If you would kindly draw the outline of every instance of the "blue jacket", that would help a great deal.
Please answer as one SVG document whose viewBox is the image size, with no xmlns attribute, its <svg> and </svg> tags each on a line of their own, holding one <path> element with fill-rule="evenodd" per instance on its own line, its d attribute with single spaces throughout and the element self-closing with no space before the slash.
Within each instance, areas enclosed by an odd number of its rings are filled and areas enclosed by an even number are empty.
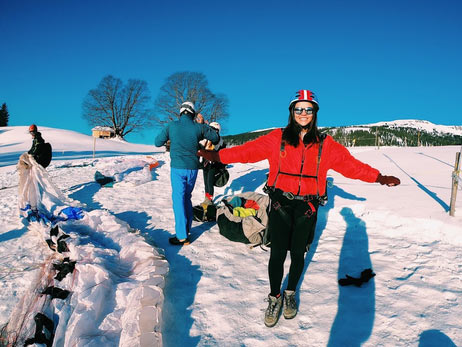
<svg viewBox="0 0 462 347">
<path fill-rule="evenodd" d="M 169 122 L 155 138 L 155 146 L 159 147 L 165 145 L 168 140 L 170 140 L 170 147 L 171 167 L 179 169 L 200 169 L 199 158 L 196 154 L 200 147 L 199 141 L 205 138 L 209 140 L 214 144 L 218 143 L 220 138 L 216 130 L 205 124 L 200 124 L 196 122 L 187 114 L 183 114 L 178 121 Z"/>
</svg>

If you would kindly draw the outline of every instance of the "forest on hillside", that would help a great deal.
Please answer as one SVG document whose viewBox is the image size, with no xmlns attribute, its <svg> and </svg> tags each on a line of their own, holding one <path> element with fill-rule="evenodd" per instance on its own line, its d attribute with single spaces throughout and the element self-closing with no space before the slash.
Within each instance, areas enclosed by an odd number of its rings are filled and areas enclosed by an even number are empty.
<svg viewBox="0 0 462 347">
<path fill-rule="evenodd" d="M 363 146 L 435 146 L 458 145 L 462 145 L 462 136 L 449 133 L 432 132 L 432 133 L 410 127 L 368 126 L 358 126 L 356 127 L 336 127 L 320 128 L 321 132 L 331 135 L 338 142 L 348 147 Z M 241 134 L 224 136 L 225 142 L 230 146 L 238 145 L 257 138 L 268 133 L 274 129 L 242 133 Z"/>
</svg>

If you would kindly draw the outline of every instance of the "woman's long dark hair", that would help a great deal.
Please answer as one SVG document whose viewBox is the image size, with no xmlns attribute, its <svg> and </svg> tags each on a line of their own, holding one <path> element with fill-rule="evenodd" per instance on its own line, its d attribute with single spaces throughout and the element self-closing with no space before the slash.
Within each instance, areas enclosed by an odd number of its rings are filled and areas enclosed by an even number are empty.
<svg viewBox="0 0 462 347">
<path fill-rule="evenodd" d="M 296 147 L 299 145 L 299 135 L 303 128 L 307 129 L 307 132 L 302 140 L 305 145 L 320 142 L 320 133 L 317 127 L 317 114 L 318 108 L 316 104 L 313 104 L 314 111 L 312 120 L 307 127 L 302 127 L 296 122 L 294 114 L 294 106 L 291 107 L 289 116 L 289 120 L 287 126 L 283 129 L 282 140 L 290 145 Z"/>
</svg>

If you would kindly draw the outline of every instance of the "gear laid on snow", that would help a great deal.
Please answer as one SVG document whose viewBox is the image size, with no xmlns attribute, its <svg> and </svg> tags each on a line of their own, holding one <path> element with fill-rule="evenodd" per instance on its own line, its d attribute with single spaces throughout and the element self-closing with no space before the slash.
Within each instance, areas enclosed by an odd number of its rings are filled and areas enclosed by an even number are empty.
<svg viewBox="0 0 462 347">
<path fill-rule="evenodd" d="M 48 347 L 50 347 L 53 345 L 54 335 L 54 325 L 53 321 L 42 313 L 37 313 L 34 318 L 36 324 L 36 328 L 35 333 L 33 338 L 30 338 L 25 341 L 24 346 L 35 344 L 44 344 Z"/>
<path fill-rule="evenodd" d="M 362 271 L 361 274 L 360 278 L 356 278 L 352 277 L 347 274 L 345 278 L 339 279 L 338 282 L 341 286 L 352 285 L 356 285 L 354 286 L 360 287 L 362 284 L 367 282 L 376 275 L 370 268 Z"/>
<path fill-rule="evenodd" d="M 269 198 L 265 195 L 253 192 L 246 192 L 222 199 L 223 205 L 218 208 L 216 212 L 216 218 L 220 234 L 229 240 L 235 242 L 241 242 L 247 244 L 252 244 L 252 248 L 259 245 L 266 244 L 263 239 L 268 220 L 268 210 Z M 241 216 L 234 215 L 234 209 L 240 207 L 251 208 L 255 211 L 255 215 Z"/>
<path fill-rule="evenodd" d="M 200 222 L 204 222 L 215 221 L 216 219 L 217 208 L 212 202 L 206 198 L 206 200 L 208 200 L 208 203 L 204 202 L 199 205 L 195 206 L 193 206 L 193 219 L 196 221 Z"/>
<path fill-rule="evenodd" d="M 70 292 L 71 291 L 61 289 L 53 286 L 49 286 L 51 287 L 47 287 L 41 294 L 45 294 L 50 295 L 52 299 L 65 299 L 69 296 Z"/>
<path fill-rule="evenodd" d="M 55 263 L 53 264 L 53 268 L 58 272 L 56 276 L 54 278 L 60 281 L 68 275 L 66 274 L 72 273 L 74 272 L 76 261 L 72 261 L 67 257 L 66 256 L 61 263 Z"/>
</svg>

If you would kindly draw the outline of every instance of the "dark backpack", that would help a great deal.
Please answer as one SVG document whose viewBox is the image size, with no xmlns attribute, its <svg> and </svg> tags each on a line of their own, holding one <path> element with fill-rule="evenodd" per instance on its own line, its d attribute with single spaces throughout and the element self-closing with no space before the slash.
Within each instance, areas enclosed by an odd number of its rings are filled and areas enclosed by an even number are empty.
<svg viewBox="0 0 462 347">
<path fill-rule="evenodd" d="M 52 147 L 50 143 L 42 143 L 38 145 L 37 151 L 34 157 L 37 162 L 38 163 L 44 168 L 46 168 L 50 163 L 52 159 Z"/>
</svg>

